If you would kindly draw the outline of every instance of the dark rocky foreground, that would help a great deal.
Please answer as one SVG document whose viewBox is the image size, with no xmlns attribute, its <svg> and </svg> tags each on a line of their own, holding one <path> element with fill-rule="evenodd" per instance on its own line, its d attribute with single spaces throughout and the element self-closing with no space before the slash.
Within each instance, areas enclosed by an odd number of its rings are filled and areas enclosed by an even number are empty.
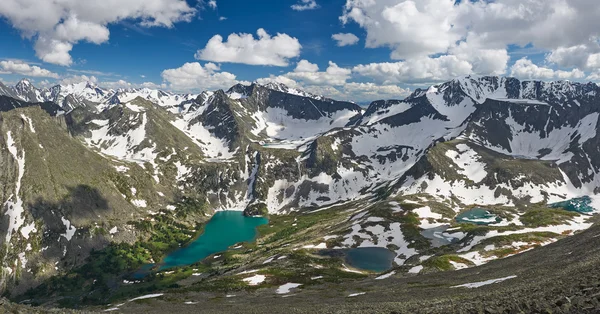
<svg viewBox="0 0 600 314">
<path fill-rule="evenodd" d="M 340 285 L 332 284 L 307 288 L 285 297 L 274 294 L 272 290 L 265 289 L 249 294 L 242 294 L 229 298 L 207 298 L 201 294 L 193 293 L 165 295 L 161 298 L 128 304 L 120 309 L 124 313 L 164 313 L 169 312 L 196 313 L 600 313 L 600 226 L 596 225 L 589 230 L 551 245 L 509 258 L 491 262 L 483 266 L 465 270 L 401 278 L 392 278 L 381 280 L 368 279 Z M 467 283 L 478 282 L 517 275 L 517 278 L 473 289 L 450 287 Z M 366 293 L 352 298 L 347 296 L 352 293 Z M 192 305 L 183 303 L 186 301 L 199 302 Z"/>
</svg>

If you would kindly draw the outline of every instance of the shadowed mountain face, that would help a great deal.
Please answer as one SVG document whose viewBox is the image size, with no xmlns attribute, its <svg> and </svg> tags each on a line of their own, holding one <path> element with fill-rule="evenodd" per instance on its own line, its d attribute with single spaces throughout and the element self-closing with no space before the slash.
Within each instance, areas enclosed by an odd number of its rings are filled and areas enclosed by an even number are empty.
<svg viewBox="0 0 600 314">
<path fill-rule="evenodd" d="M 595 194 L 600 190 L 600 138 L 597 131 L 600 114 L 600 89 L 597 85 L 566 82 L 533 82 L 501 77 L 467 77 L 419 90 L 403 100 L 376 100 L 365 110 L 353 103 L 337 101 L 277 84 L 234 86 L 227 91 L 204 92 L 197 95 L 180 95 L 148 89 L 106 90 L 88 83 L 39 89 L 24 81 L 13 87 L 0 86 L 0 198 L 4 207 L 0 240 L 6 248 L 2 261 L 4 286 L 16 295 L 60 273 L 75 272 L 40 288 L 51 297 L 59 297 L 71 283 L 103 302 L 102 291 L 119 291 L 125 275 L 144 264 L 160 261 L 169 251 L 189 241 L 214 210 L 242 210 L 248 215 L 272 215 L 271 231 L 261 230 L 257 250 L 240 252 L 241 258 L 215 259 L 206 280 L 221 280 L 224 274 L 240 267 L 242 260 L 256 269 L 273 267 L 265 280 L 270 286 L 304 279 L 277 272 L 278 267 L 306 273 L 304 266 L 316 262 L 310 248 L 383 247 L 393 252 L 395 274 L 402 276 L 474 267 L 563 239 L 591 226 L 600 200 Z M 88 258 L 93 248 L 96 259 L 121 265 L 97 290 L 87 277 L 97 276 L 101 267 Z M 328 273 L 315 272 L 313 278 L 334 273 L 341 279 L 344 265 L 321 265 Z M 260 265 L 273 255 L 287 256 L 283 259 Z"/>
</svg>

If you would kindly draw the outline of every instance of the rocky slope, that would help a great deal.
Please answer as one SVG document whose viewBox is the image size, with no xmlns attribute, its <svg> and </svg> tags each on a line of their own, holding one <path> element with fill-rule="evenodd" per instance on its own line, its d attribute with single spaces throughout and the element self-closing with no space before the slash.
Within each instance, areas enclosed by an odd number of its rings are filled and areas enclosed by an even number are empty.
<svg viewBox="0 0 600 314">
<path fill-rule="evenodd" d="M 85 264 L 93 248 L 111 252 L 136 252 L 141 257 L 123 267 L 123 273 L 156 258 L 192 237 L 197 223 L 205 221 L 212 211 L 226 209 L 244 210 L 247 215 L 272 214 L 271 226 L 282 233 L 266 233 L 257 240 L 264 248 L 246 252 L 244 265 L 260 266 L 268 254 L 290 255 L 292 249 L 384 247 L 394 252 L 394 273 L 403 275 L 472 267 L 551 243 L 590 227 L 598 207 L 600 156 L 598 122 L 600 115 L 600 86 L 569 82 L 532 82 L 500 77 L 465 77 L 417 91 L 403 100 L 375 101 L 365 110 L 353 103 L 336 101 L 279 85 L 237 85 L 226 91 L 209 91 L 196 95 L 178 95 L 150 89 L 108 90 L 86 83 L 39 90 L 25 80 L 12 87 L 0 86 L 0 181 L 4 183 L 0 198 L 5 207 L 3 219 L 3 286 L 16 295 L 58 273 L 68 274 Z M 303 269 L 304 255 L 273 263 L 274 267 Z M 113 289 L 115 279 L 111 277 L 102 289 Z M 50 295 L 57 292 L 50 286 L 43 286 Z M 337 263 L 329 270 L 340 275 Z M 308 219 L 303 229 L 295 225 Z M 122 243 L 130 246 L 114 248 Z"/>
</svg>

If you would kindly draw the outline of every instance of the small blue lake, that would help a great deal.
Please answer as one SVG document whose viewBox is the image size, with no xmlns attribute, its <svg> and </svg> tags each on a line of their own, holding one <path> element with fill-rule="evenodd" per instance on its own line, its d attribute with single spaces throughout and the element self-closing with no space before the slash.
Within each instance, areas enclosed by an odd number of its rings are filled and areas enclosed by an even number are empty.
<svg viewBox="0 0 600 314">
<path fill-rule="evenodd" d="M 188 245 L 177 250 L 171 253 L 159 264 L 159 270 L 163 270 L 175 267 L 187 266 L 198 262 L 213 254 L 226 251 L 231 246 L 237 243 L 253 241 L 257 235 L 257 227 L 268 223 L 268 219 L 263 217 L 250 217 L 244 216 L 242 212 L 236 211 L 222 211 L 215 214 L 206 225 L 203 234 Z M 151 264 L 143 267 L 134 277 L 144 277 L 155 265 Z"/>
<path fill-rule="evenodd" d="M 395 256 L 395 253 L 385 248 L 377 247 L 366 247 L 364 248 L 356 248 L 347 250 L 345 258 L 346 263 L 354 268 L 376 272 L 384 272 L 392 268 Z"/>
<path fill-rule="evenodd" d="M 474 208 L 460 214 L 455 218 L 456 222 L 461 223 L 470 223 L 478 225 L 488 225 L 492 224 L 499 223 L 503 220 L 501 218 L 491 213 L 487 210 L 482 208 Z"/>
<path fill-rule="evenodd" d="M 562 208 L 568 211 L 576 212 L 586 214 L 590 214 L 596 210 L 591 206 L 592 201 L 590 197 L 585 196 L 580 198 L 576 198 L 560 202 L 549 204 L 549 207 L 554 208 Z"/>
</svg>

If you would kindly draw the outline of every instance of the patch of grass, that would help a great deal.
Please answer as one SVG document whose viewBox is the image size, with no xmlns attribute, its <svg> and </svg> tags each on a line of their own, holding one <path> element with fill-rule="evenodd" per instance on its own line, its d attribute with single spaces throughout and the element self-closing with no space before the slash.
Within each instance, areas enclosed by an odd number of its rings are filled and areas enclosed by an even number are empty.
<svg viewBox="0 0 600 314">
<path fill-rule="evenodd" d="M 554 225 L 559 225 L 564 224 L 568 221 L 579 215 L 576 213 L 560 209 L 545 208 L 543 209 L 536 209 L 530 210 L 520 217 L 521 222 L 528 227 L 542 227 Z"/>
<path fill-rule="evenodd" d="M 470 261 L 459 256 L 455 255 L 445 255 L 441 256 L 436 256 L 429 259 L 423 262 L 422 265 L 427 268 L 432 269 L 443 271 L 447 271 L 454 270 L 454 266 L 450 262 L 460 263 L 472 266 L 474 264 Z"/>
<path fill-rule="evenodd" d="M 549 232 L 532 232 L 532 233 L 504 235 L 486 239 L 481 242 L 477 247 L 484 247 L 488 245 L 503 246 L 511 245 L 516 242 L 536 243 L 540 243 L 548 241 L 550 239 L 555 239 L 563 237 L 555 233 Z"/>
</svg>

